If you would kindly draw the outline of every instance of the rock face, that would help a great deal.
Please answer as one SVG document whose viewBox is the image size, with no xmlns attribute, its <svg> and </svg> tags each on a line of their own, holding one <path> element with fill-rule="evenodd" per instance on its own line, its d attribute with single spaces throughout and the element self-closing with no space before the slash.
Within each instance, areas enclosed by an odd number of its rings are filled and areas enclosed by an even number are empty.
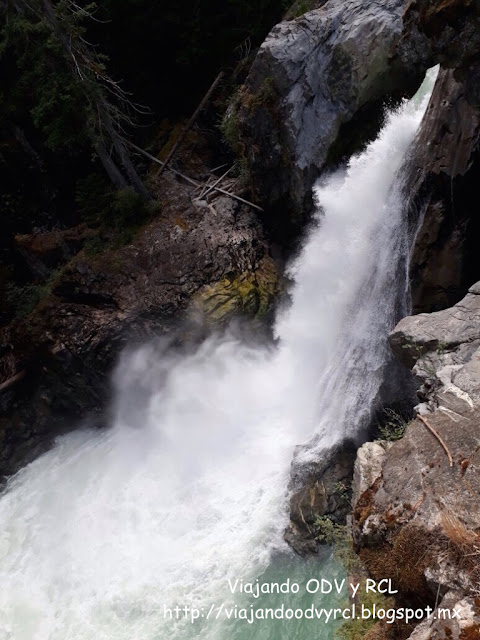
<svg viewBox="0 0 480 640">
<path fill-rule="evenodd" d="M 433 63 L 439 63 L 446 68 L 455 68 L 462 74 L 465 70 L 469 74 L 473 64 L 479 61 L 480 41 L 480 34 L 478 30 L 478 18 L 480 11 L 480 2 L 476 0 L 440 0 L 436 2 L 429 0 L 408 0 L 405 4 L 403 20 L 404 24 L 402 40 L 399 49 L 403 58 L 407 59 L 407 64 L 415 60 L 429 66 Z M 478 87 L 469 94 L 473 97 L 478 92 Z"/>
<path fill-rule="evenodd" d="M 319 547 L 315 522 L 318 517 L 327 517 L 334 522 L 340 524 L 345 524 L 347 516 L 350 511 L 351 485 L 356 448 L 353 443 L 345 443 L 324 452 L 316 462 L 306 467 L 296 465 L 295 458 L 292 465 L 292 475 L 290 487 L 290 522 L 285 533 L 285 539 L 288 543 L 298 554 L 303 555 L 316 552 Z"/>
<path fill-rule="evenodd" d="M 450 619 L 428 620 L 418 625 L 408 640 L 436 640 L 439 638 L 450 638 L 453 640 L 473 640 L 480 636 L 480 601 L 474 596 L 466 597 L 453 591 L 447 593 L 439 604 L 440 608 L 449 610 L 452 613 L 454 609 L 458 613 L 453 620 Z"/>
<path fill-rule="evenodd" d="M 419 395 L 422 402 L 418 408 L 423 419 L 418 418 L 409 425 L 403 439 L 391 445 L 382 456 L 373 458 L 374 464 L 360 451 L 355 470 L 354 489 L 354 536 L 361 556 L 373 577 L 390 577 L 404 598 L 411 601 L 435 600 L 435 594 L 453 590 L 457 602 L 478 589 L 480 582 L 480 514 L 478 509 L 480 488 L 480 283 L 472 287 L 465 298 L 451 309 L 404 318 L 389 337 L 393 350 L 404 363 L 413 368 L 419 387 Z M 469 627 L 478 629 L 478 609 L 476 604 L 463 625 L 457 628 L 453 637 L 470 637 L 460 635 Z M 432 630 L 423 625 L 416 630 L 412 638 L 434 638 Z M 368 444 L 367 451 L 376 445 Z"/>
<path fill-rule="evenodd" d="M 454 307 L 430 314 L 422 314 L 404 319 L 399 323 L 390 337 L 390 344 L 397 357 L 413 370 L 420 386 L 418 394 L 424 404 L 420 408 L 424 410 L 433 410 L 444 405 L 452 395 L 473 409 L 480 405 L 480 282 L 469 289 L 466 297 Z"/>
<path fill-rule="evenodd" d="M 329 1 L 319 8 L 307 13 L 296 20 L 283 22 L 274 28 L 260 49 L 245 86 L 239 95 L 229 117 L 237 119 L 239 146 L 245 157 L 255 187 L 264 202 L 274 206 L 286 197 L 301 219 L 303 210 L 310 207 L 311 188 L 334 148 L 342 127 L 364 108 L 375 105 L 384 96 L 395 92 L 399 87 L 403 90 L 417 88 L 424 70 L 417 65 L 407 70 L 397 54 L 396 48 L 402 33 L 403 0 L 386 0 L 366 3 L 359 0 Z M 343 150 L 356 147 L 351 138 L 359 135 L 353 128 L 342 134 Z M 378 122 L 374 117 L 370 124 L 373 135 Z M 336 154 L 341 156 L 341 149 L 337 148 Z"/>
<path fill-rule="evenodd" d="M 203 315 L 218 325 L 233 315 L 261 316 L 269 307 L 277 290 L 277 273 L 259 223 L 251 210 L 227 198 L 216 199 L 214 210 L 192 206 L 190 190 L 170 177 L 164 179 L 161 214 L 140 231 L 131 244 L 92 255 L 82 250 L 56 275 L 40 303 L 31 314 L 3 329 L 0 338 L 0 475 L 11 473 L 23 462 L 47 447 L 51 437 L 61 430 L 75 428 L 75 422 L 90 412 L 99 414 L 108 395 L 108 374 L 126 342 L 133 343 L 164 334 L 174 335 L 174 327 L 182 326 L 182 318 L 191 320 L 182 330 L 186 336 L 195 333 L 194 325 Z"/>
<path fill-rule="evenodd" d="M 84 224 L 73 228 L 42 233 L 19 235 L 15 236 L 15 245 L 35 279 L 46 279 L 50 273 L 78 253 L 87 241 L 96 236 L 95 232 Z"/>
<path fill-rule="evenodd" d="M 383 115 L 383 99 L 410 94 L 418 87 L 426 69 L 438 63 L 454 71 L 448 75 L 448 87 L 442 86 L 434 112 L 437 134 L 433 143 L 438 149 L 428 161 L 425 175 L 439 172 L 449 179 L 466 176 L 466 164 L 458 164 L 459 157 L 449 157 L 461 137 L 462 143 L 459 153 L 470 167 L 476 141 L 477 116 L 471 117 L 480 104 L 479 28 L 480 6 L 478 0 L 386 0 L 365 3 L 360 0 L 329 0 L 295 20 L 286 20 L 273 29 L 260 49 L 244 86 L 233 101 L 227 119 L 236 150 L 249 173 L 256 196 L 266 204 L 277 223 L 282 213 L 293 223 L 304 220 L 312 210 L 311 189 L 320 172 L 360 148 L 365 141 L 376 134 Z M 436 303 L 446 306 L 455 300 L 438 294 L 423 304 L 431 311 Z M 426 216 L 427 227 L 436 210 L 433 204 L 440 200 L 446 207 L 448 201 L 441 195 L 432 198 L 432 213 Z M 445 223 L 435 241 L 445 244 Z M 440 283 L 437 287 L 458 287 L 452 274 L 451 282 Z M 433 287 L 426 274 L 424 288 Z M 448 209 L 441 215 L 452 223 Z M 416 301 L 420 306 L 423 292 L 419 291 Z M 440 132 L 447 133 L 444 140 L 439 138 Z M 433 134 L 431 123 L 425 131 Z M 419 256 L 413 262 L 423 265 Z M 423 241 L 432 245 L 432 237 Z"/>
<path fill-rule="evenodd" d="M 472 411 L 468 405 L 451 396 L 444 409 L 428 415 L 428 422 L 445 442 L 454 460 L 454 466 L 450 468 L 448 457 L 438 440 L 419 419 L 413 421 L 402 440 L 390 446 L 382 466 L 381 473 L 363 493 L 354 495 L 354 535 L 362 559 L 373 577 L 377 579 L 390 578 L 403 597 L 411 601 L 434 600 L 439 585 L 444 591 L 453 587 L 465 593 L 478 586 L 480 578 L 478 560 L 480 549 L 478 499 L 480 488 L 480 467 L 478 429 L 479 411 Z"/>
<path fill-rule="evenodd" d="M 480 109 L 468 101 L 465 86 L 468 76 L 462 82 L 456 81 L 454 70 L 441 70 L 431 100 L 408 165 L 407 182 L 412 204 L 410 214 L 414 226 L 420 213 L 420 224 L 413 247 L 410 264 L 413 308 L 414 313 L 443 309 L 455 303 L 466 293 L 468 286 L 480 276 L 478 264 L 476 240 L 479 230 L 480 221 L 476 211 L 476 191 L 480 174 Z"/>
</svg>

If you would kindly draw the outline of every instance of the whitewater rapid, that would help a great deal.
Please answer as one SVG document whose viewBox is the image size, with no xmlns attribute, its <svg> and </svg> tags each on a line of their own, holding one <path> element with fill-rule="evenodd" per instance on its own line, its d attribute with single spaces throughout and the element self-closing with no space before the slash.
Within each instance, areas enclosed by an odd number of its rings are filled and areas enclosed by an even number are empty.
<svg viewBox="0 0 480 640">
<path fill-rule="evenodd" d="M 174 355 L 162 342 L 124 354 L 115 375 L 116 396 L 112 429 L 101 432 L 84 429 L 61 438 L 52 450 L 12 477 L 0 502 L 0 640 L 167 640 L 280 637 L 265 629 L 246 630 L 217 621 L 192 627 L 188 622 L 165 620 L 162 607 L 183 604 L 209 607 L 212 602 L 236 600 L 227 590 L 227 580 L 249 580 L 264 574 L 282 578 L 303 575 L 319 567 L 290 556 L 282 537 L 288 516 L 286 492 L 294 446 L 310 440 L 309 455 L 357 431 L 368 416 L 381 383 L 387 358 L 386 335 L 396 321 L 406 288 L 407 229 L 398 174 L 427 105 L 436 74 L 431 71 L 416 98 L 387 115 L 380 136 L 342 170 L 324 180 L 314 189 L 318 205 L 317 224 L 313 227 L 298 259 L 289 267 L 292 278 L 291 307 L 279 314 L 275 327 L 278 345 L 267 347 L 252 346 L 231 334 L 210 337 L 190 355 Z M 339 572 L 330 557 L 324 557 L 322 572 Z M 289 632 L 289 640 L 302 634 Z"/>
</svg>

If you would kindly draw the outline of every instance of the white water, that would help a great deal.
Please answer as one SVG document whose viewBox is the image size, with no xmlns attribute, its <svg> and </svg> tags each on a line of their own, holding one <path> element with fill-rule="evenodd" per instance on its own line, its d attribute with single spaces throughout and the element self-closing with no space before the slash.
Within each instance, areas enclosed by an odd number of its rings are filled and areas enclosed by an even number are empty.
<svg viewBox="0 0 480 640">
<path fill-rule="evenodd" d="M 291 308 L 278 317 L 275 330 L 280 341 L 276 349 L 251 347 L 232 336 L 210 338 L 194 354 L 178 357 L 151 345 L 125 356 L 116 375 L 117 398 L 115 426 L 107 432 L 79 431 L 61 439 L 54 449 L 17 474 L 0 500 L 0 640 L 162 640 L 166 639 L 254 637 L 251 628 L 226 632 L 223 624 L 211 622 L 194 628 L 187 622 L 172 623 L 163 619 L 163 606 L 193 604 L 199 607 L 234 599 L 228 591 L 227 578 L 253 578 L 266 571 L 278 578 L 303 575 L 308 570 L 300 560 L 275 560 L 277 552 L 287 553 L 281 537 L 287 518 L 285 493 L 294 446 L 317 437 L 310 453 L 357 430 L 380 386 L 386 355 L 385 338 L 394 321 L 397 292 L 405 283 L 397 282 L 406 248 L 402 204 L 393 183 L 425 110 L 434 77 L 433 73 L 417 98 L 388 116 L 380 136 L 343 171 L 316 188 L 322 218 L 290 272 L 295 280 Z M 326 560 L 322 571 L 337 570 Z"/>
</svg>

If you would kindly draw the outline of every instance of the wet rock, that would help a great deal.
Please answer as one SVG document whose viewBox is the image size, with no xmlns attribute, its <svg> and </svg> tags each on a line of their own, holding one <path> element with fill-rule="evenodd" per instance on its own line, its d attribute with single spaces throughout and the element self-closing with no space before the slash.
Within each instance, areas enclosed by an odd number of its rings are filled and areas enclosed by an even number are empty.
<svg viewBox="0 0 480 640">
<path fill-rule="evenodd" d="M 247 316 L 261 318 L 271 309 L 273 301 L 278 290 L 278 273 L 274 261 L 269 257 L 265 257 L 258 265 L 255 271 L 246 271 L 238 275 L 232 275 L 212 285 L 207 285 L 194 295 L 192 312 L 198 311 L 206 320 L 210 324 L 217 326 L 224 324 L 236 317 Z"/>
<path fill-rule="evenodd" d="M 479 153 L 480 149 L 480 111 L 478 107 L 469 103 L 464 82 L 457 81 L 454 70 L 441 70 L 429 106 L 407 166 L 407 183 L 411 201 L 410 214 L 415 231 L 419 219 L 419 227 L 415 236 L 410 263 L 410 271 L 413 309 L 415 313 L 443 309 L 457 302 L 466 292 L 470 284 L 480 277 L 477 257 L 478 249 L 476 245 L 480 222 L 476 213 L 476 194 L 480 171 Z"/>
<path fill-rule="evenodd" d="M 345 443 L 323 452 L 316 461 L 306 465 L 299 463 L 296 457 L 292 464 L 292 473 L 290 487 L 290 522 L 285 533 L 285 540 L 298 554 L 303 555 L 317 552 L 319 547 L 315 522 L 318 517 L 327 517 L 337 524 L 345 524 L 347 516 L 350 511 L 351 484 L 356 447 L 351 443 Z M 298 448 L 297 455 L 301 452 L 302 448 Z"/>
</svg>

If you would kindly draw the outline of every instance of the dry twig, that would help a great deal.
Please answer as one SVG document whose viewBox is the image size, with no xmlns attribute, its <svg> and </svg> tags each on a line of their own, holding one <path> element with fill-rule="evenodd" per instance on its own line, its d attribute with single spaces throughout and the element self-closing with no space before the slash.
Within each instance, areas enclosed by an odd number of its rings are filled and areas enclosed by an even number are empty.
<svg viewBox="0 0 480 640">
<path fill-rule="evenodd" d="M 438 433 L 421 414 L 417 416 L 420 420 L 434 436 L 438 440 L 442 447 L 445 451 L 449 459 L 450 467 L 453 467 L 453 458 L 451 453 L 449 449 L 444 441 Z"/>
</svg>

